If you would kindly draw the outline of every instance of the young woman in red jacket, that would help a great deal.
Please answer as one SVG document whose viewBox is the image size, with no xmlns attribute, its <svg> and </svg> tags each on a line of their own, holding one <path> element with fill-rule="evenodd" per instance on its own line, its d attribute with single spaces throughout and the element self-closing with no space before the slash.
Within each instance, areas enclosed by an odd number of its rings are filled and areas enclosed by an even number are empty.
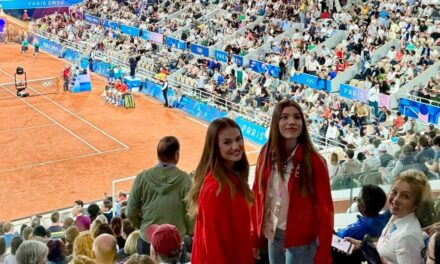
<svg viewBox="0 0 440 264">
<path fill-rule="evenodd" d="M 254 263 L 252 249 L 250 207 L 254 197 L 247 183 L 248 179 L 249 165 L 244 150 L 243 137 L 239 126 L 232 120 L 228 118 L 221 118 L 212 122 L 208 128 L 202 156 L 195 173 L 195 178 L 193 187 L 189 194 L 190 214 L 196 217 L 191 260 L 191 264 L 229 264 L 233 263 L 248 264 Z"/>
<path fill-rule="evenodd" d="M 307 130 L 303 112 L 296 102 L 289 100 L 283 100 L 275 106 L 272 118 L 269 140 L 263 147 L 258 158 L 256 170 L 256 176 L 253 187 L 255 202 L 251 209 L 254 245 L 254 254 L 257 259 L 265 237 L 270 242 L 268 247 L 270 264 L 311 263 L 331 263 L 330 247 L 333 230 L 333 204 L 331 194 L 329 176 L 325 161 L 314 148 Z"/>
</svg>

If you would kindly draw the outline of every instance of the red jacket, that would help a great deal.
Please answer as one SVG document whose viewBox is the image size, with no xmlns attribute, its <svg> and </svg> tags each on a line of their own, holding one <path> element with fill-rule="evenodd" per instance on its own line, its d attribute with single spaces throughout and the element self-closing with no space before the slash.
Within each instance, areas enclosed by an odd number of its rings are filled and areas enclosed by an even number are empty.
<svg viewBox="0 0 440 264">
<path fill-rule="evenodd" d="M 331 195 L 329 175 L 325 162 L 322 157 L 316 154 L 312 154 L 311 160 L 312 164 L 313 174 L 315 180 L 314 189 L 314 197 L 309 195 L 305 197 L 301 196 L 300 189 L 299 179 L 292 174 L 289 180 L 288 187 L 290 194 L 289 206 L 286 229 L 286 234 L 284 245 L 286 248 L 294 246 L 298 246 L 310 244 L 318 237 L 319 243 L 315 257 L 314 263 L 331 263 L 331 242 L 333 231 L 333 220 L 334 214 L 333 203 Z M 252 225 L 253 229 L 252 232 L 255 248 L 261 248 L 264 239 L 263 228 L 263 217 L 265 213 L 265 201 L 267 185 L 272 164 L 270 157 L 265 168 L 261 168 L 267 149 L 267 145 L 265 145 L 260 153 L 257 163 L 255 179 L 253 189 L 255 200 L 254 206 L 251 207 Z M 294 168 L 303 161 L 303 147 L 301 143 L 292 159 Z M 259 191 L 259 169 L 263 169 L 262 192 Z M 292 169 L 293 173 L 297 169 Z"/>
<path fill-rule="evenodd" d="M 206 177 L 199 194 L 198 203 L 198 213 L 196 218 L 193 245 L 191 259 L 191 264 L 230 264 L 234 263 L 247 264 L 254 264 L 252 249 L 250 209 L 247 200 L 237 192 L 235 196 L 231 197 L 230 188 L 226 185 L 222 185 L 222 189 L 218 196 L 216 195 L 219 185 L 216 179 L 209 173 Z"/>
</svg>

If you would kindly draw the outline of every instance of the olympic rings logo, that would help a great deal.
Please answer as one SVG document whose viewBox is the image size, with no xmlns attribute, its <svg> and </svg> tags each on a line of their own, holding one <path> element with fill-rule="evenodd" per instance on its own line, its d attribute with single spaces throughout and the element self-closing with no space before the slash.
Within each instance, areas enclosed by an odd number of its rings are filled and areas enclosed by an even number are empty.
<svg viewBox="0 0 440 264">
<path fill-rule="evenodd" d="M 50 81 L 45 81 L 40 84 L 44 87 L 48 87 L 53 86 L 54 83 L 53 80 L 48 80 Z"/>
</svg>

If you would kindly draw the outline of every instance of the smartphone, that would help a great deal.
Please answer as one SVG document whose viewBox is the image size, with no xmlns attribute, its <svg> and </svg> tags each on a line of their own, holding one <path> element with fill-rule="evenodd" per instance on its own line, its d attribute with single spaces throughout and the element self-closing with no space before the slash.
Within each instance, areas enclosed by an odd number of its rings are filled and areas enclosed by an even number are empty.
<svg viewBox="0 0 440 264">
<path fill-rule="evenodd" d="M 345 253 L 350 255 L 352 253 L 354 246 L 350 242 L 343 239 L 335 235 L 334 234 L 332 238 L 332 242 L 331 246 L 335 248 L 344 252 Z"/>
</svg>

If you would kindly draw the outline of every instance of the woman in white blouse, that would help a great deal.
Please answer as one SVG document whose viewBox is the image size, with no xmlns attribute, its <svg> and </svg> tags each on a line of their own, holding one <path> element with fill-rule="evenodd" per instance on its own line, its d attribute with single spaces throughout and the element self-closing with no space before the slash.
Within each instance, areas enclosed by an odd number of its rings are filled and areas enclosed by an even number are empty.
<svg viewBox="0 0 440 264">
<path fill-rule="evenodd" d="M 398 176 L 395 179 L 388 197 L 388 204 L 390 212 L 392 216 L 388 223 L 383 230 L 382 234 L 377 243 L 377 249 L 382 259 L 382 263 L 415 264 L 423 263 L 422 253 L 421 252 L 424 246 L 422 230 L 418 218 L 420 218 L 426 209 L 422 204 L 432 202 L 432 196 L 431 188 L 427 178 L 422 172 L 415 170 L 408 170 L 403 172 Z M 355 249 L 360 247 L 361 241 L 350 238 L 345 239 L 355 245 Z"/>
</svg>

